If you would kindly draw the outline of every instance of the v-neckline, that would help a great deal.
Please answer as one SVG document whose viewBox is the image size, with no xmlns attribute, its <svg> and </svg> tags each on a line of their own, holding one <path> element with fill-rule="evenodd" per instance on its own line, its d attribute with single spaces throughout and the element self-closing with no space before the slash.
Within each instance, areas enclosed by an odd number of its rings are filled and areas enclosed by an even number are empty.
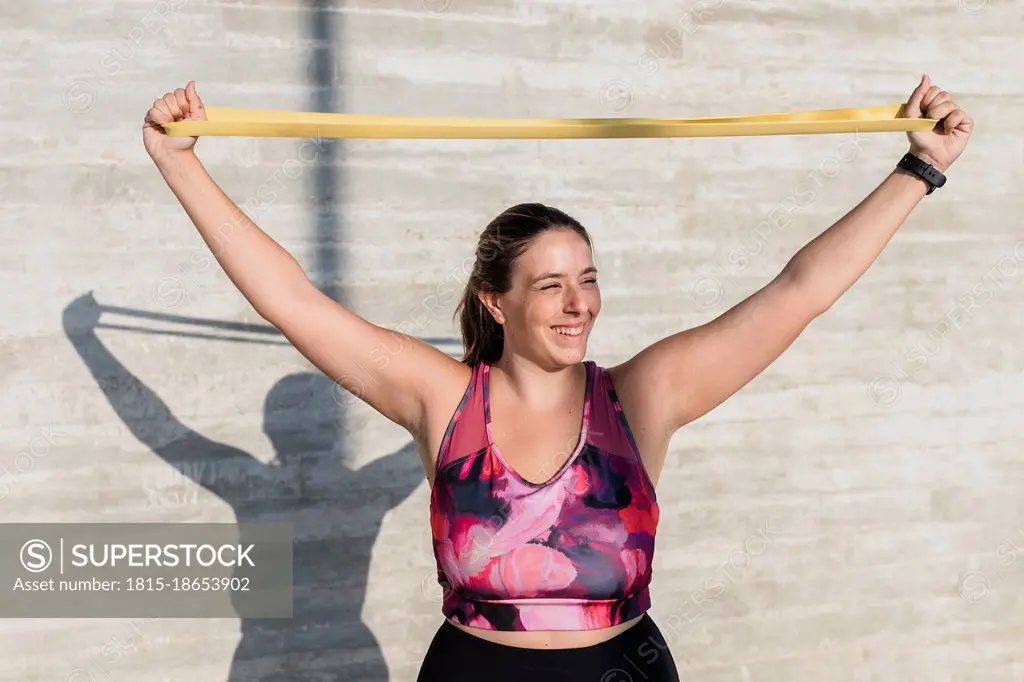
<svg viewBox="0 0 1024 682">
<path fill-rule="evenodd" d="M 593 362 L 588 360 L 583 362 L 585 369 L 585 387 L 581 421 L 576 448 L 556 472 L 546 480 L 538 483 L 525 478 L 514 469 L 502 455 L 493 438 L 490 404 L 490 364 L 483 363 L 483 390 L 484 416 L 487 445 L 494 455 L 510 473 L 515 479 L 532 488 L 543 488 L 550 485 L 560 478 L 565 471 L 575 462 L 585 445 L 589 429 L 589 420 L 591 408 Z"/>
</svg>

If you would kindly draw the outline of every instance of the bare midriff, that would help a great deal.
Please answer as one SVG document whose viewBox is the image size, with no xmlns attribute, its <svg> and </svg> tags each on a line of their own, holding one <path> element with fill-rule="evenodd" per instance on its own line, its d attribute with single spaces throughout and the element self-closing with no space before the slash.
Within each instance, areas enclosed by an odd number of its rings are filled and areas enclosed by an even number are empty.
<svg viewBox="0 0 1024 682">
<path fill-rule="evenodd" d="M 452 625 L 467 633 L 498 644 L 531 649 L 564 649 L 585 647 L 605 642 L 635 625 L 644 616 L 640 615 L 628 621 L 612 626 L 595 630 L 567 631 L 544 630 L 540 631 L 501 631 L 470 627 L 448 620 Z"/>
</svg>

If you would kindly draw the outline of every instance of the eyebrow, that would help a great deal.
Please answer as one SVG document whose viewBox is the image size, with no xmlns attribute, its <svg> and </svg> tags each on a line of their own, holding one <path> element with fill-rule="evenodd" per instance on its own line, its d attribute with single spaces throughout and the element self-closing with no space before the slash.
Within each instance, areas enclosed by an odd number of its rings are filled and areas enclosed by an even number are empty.
<svg viewBox="0 0 1024 682">
<path fill-rule="evenodd" d="M 542 274 L 533 278 L 529 281 L 529 285 L 532 285 L 542 280 L 550 278 L 561 278 L 567 276 L 563 273 L 552 272 Z M 592 266 L 583 270 L 580 274 L 580 276 L 591 274 L 597 274 L 597 267 Z"/>
</svg>

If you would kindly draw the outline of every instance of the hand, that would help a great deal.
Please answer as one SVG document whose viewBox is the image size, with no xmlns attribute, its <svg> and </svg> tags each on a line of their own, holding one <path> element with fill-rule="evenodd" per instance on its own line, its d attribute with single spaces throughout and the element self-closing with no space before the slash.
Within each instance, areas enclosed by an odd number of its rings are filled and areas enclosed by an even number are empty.
<svg viewBox="0 0 1024 682">
<path fill-rule="evenodd" d="M 907 132 L 911 153 L 934 166 L 939 172 L 944 172 L 962 153 L 973 130 L 973 119 L 957 105 L 949 93 L 931 84 L 929 76 L 924 74 L 921 81 L 911 95 L 904 109 L 906 118 L 929 118 L 938 120 L 933 130 L 926 132 Z"/>
<path fill-rule="evenodd" d="M 191 152 L 199 137 L 169 137 L 162 128 L 162 124 L 184 120 L 201 121 L 207 120 L 205 108 L 195 89 L 195 81 L 191 79 L 184 89 L 179 88 L 155 100 L 152 107 L 147 111 L 143 131 L 143 140 L 146 150 L 154 161 L 158 163 L 165 158 L 177 154 Z"/>
</svg>

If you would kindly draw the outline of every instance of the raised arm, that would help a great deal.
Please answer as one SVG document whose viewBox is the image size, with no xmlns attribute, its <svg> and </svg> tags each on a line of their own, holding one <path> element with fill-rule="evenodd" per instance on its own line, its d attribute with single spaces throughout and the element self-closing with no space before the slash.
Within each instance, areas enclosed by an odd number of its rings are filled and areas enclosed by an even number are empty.
<svg viewBox="0 0 1024 682">
<path fill-rule="evenodd" d="M 710 322 L 661 339 L 611 371 L 628 417 L 642 423 L 641 432 L 655 435 L 651 442 L 662 442 L 683 425 L 707 413 L 752 380 L 785 351 L 813 319 L 824 312 L 864 274 L 927 191 L 927 184 L 916 176 L 896 169 L 868 196 L 841 219 L 797 252 L 778 276 L 760 290 Z M 926 75 L 908 100 L 907 116 L 941 119 L 935 131 L 910 134 L 911 152 L 944 172 L 961 153 L 974 126 L 969 116 L 957 107 L 948 93 L 930 85 Z M 658 447 L 652 457 L 662 457 L 665 453 Z M 662 463 L 654 461 L 648 464 L 659 471 Z"/>
<path fill-rule="evenodd" d="M 180 88 L 157 99 L 147 113 L 143 133 L 145 148 L 226 274 L 260 316 L 279 329 L 298 350 L 329 377 L 394 422 L 417 435 L 424 425 L 428 395 L 451 386 L 453 396 L 462 392 L 469 372 L 464 365 L 424 342 L 371 323 L 349 311 L 317 289 L 295 258 L 263 231 L 219 188 L 194 153 L 195 137 L 167 137 L 160 125 L 174 120 L 206 120 L 206 114 L 192 80 L 184 90 Z"/>
</svg>

